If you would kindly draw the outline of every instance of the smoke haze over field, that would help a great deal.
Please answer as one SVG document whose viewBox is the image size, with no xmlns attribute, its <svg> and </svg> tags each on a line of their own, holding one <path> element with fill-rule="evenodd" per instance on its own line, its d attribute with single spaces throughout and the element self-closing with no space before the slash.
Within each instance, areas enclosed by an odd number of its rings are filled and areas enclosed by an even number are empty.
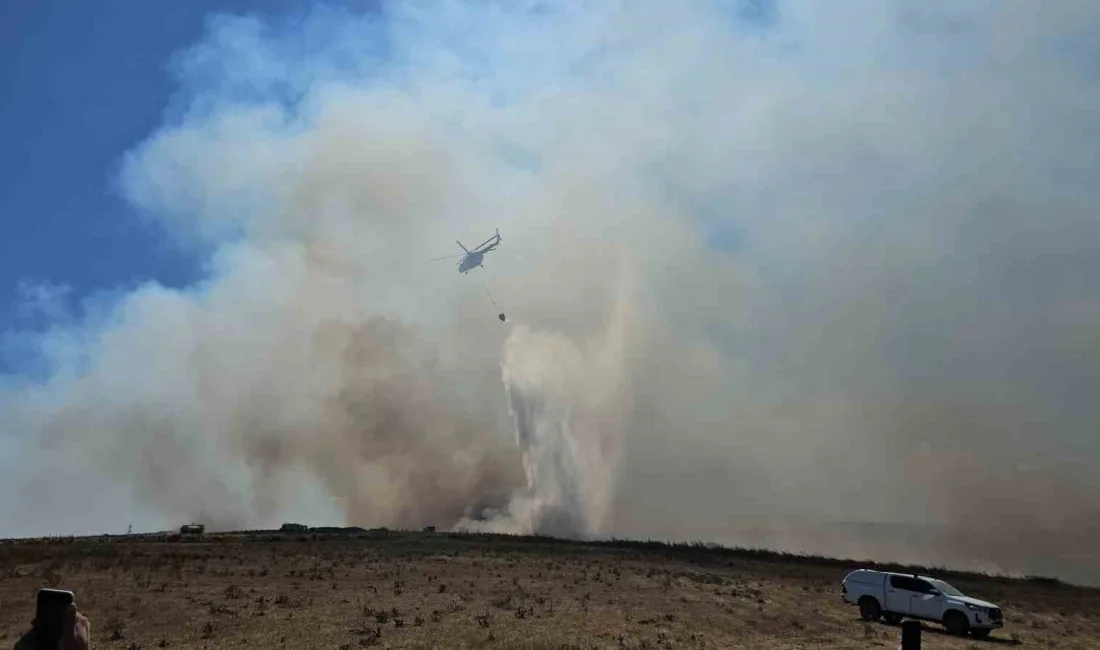
<svg viewBox="0 0 1100 650">
<path fill-rule="evenodd" d="M 34 342 L 49 373 L 0 380 L 1 434 L 18 448 L 0 485 L 3 535 L 86 532 L 200 519 L 215 527 L 271 526 L 290 519 L 368 526 L 423 526 L 768 543 L 795 550 L 1050 573 L 1100 583 L 1100 214 L 1100 5 L 1088 0 L 777 2 L 723 0 L 519 3 L 427 0 L 393 3 L 381 12 L 320 7 L 293 19 L 213 16 L 204 39 L 172 62 L 180 86 L 160 129 L 125 154 L 118 183 L 132 201 L 208 261 L 204 281 L 181 291 L 150 283 L 101 297 L 77 318 L 46 307 L 55 286 L 23 291 L 54 324 L 43 332 L 8 333 Z M 947 531 L 931 539 L 838 538 L 820 523 L 897 522 Z M 470 277 L 429 259 L 487 239 L 498 227 L 504 241 Z M 477 274 L 487 281 L 510 322 L 498 322 Z"/>
</svg>

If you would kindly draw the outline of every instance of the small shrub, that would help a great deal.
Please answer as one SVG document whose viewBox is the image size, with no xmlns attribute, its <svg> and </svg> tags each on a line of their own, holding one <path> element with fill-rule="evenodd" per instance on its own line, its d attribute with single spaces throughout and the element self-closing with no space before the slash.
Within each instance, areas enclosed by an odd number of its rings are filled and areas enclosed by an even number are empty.
<svg viewBox="0 0 1100 650">
<path fill-rule="evenodd" d="M 105 628 L 109 633 L 109 639 L 113 641 L 121 640 L 124 638 L 125 622 L 121 619 L 117 617 L 111 617 L 106 623 Z"/>
</svg>

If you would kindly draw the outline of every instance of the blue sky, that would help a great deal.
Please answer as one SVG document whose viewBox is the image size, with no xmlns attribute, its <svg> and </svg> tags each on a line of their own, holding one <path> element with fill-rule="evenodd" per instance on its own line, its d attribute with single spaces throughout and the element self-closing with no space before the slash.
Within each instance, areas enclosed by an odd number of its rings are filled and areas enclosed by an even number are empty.
<svg viewBox="0 0 1100 650">
<path fill-rule="evenodd" d="M 5 143 L 0 156 L 0 332 L 40 326 L 20 305 L 20 282 L 69 286 L 68 298 L 73 304 L 93 292 L 155 279 L 169 286 L 181 286 L 198 278 L 199 258 L 170 239 L 160 225 L 139 215 L 123 198 L 114 185 L 121 155 L 155 131 L 178 85 L 168 69 L 174 52 L 200 41 L 206 17 L 216 12 L 272 14 L 285 12 L 299 4 L 288 0 L 205 0 L 166 3 L 130 0 L 64 3 L 57 0 L 0 3 L 0 142 Z M 0 371 L 13 362 L 10 354 L 0 354 Z"/>
</svg>

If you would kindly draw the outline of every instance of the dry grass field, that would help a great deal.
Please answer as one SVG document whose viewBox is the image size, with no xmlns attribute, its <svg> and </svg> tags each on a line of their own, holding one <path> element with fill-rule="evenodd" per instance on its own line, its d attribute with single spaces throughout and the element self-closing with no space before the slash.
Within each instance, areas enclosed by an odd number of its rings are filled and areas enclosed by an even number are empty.
<svg viewBox="0 0 1100 650">
<path fill-rule="evenodd" d="M 95 648 L 149 649 L 154 648 L 607 648 L 897 648 L 900 628 L 861 622 L 855 608 L 840 604 L 840 580 L 854 563 L 747 551 L 641 543 L 585 544 L 544 539 L 379 531 L 337 533 L 233 533 L 180 539 L 152 536 L 0 542 L 0 648 L 13 645 L 32 617 L 35 588 L 48 584 L 75 590 L 80 607 L 92 620 Z M 986 641 L 948 637 L 937 626 L 926 625 L 924 648 L 977 648 L 1010 645 L 1038 648 L 1100 648 L 1100 591 L 1043 580 L 1017 580 L 938 572 L 968 593 L 1000 603 L 1008 624 Z"/>
</svg>

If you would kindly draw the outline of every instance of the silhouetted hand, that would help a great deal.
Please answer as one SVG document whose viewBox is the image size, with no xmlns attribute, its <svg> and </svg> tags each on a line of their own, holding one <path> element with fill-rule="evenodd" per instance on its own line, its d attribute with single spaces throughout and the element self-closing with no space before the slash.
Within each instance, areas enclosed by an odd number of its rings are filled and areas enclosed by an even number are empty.
<svg viewBox="0 0 1100 650">
<path fill-rule="evenodd" d="M 61 636 L 56 647 L 56 650 L 88 650 L 90 646 L 91 628 L 89 620 L 77 611 L 76 604 L 70 604 L 66 610 L 62 625 Z M 22 636 L 14 646 L 14 650 L 54 650 L 49 648 L 43 648 L 39 642 L 37 632 L 32 621 L 32 629 Z"/>
<path fill-rule="evenodd" d="M 58 643 L 57 650 L 86 650 L 90 647 L 91 627 L 89 620 L 77 610 L 75 603 L 68 605 L 64 618 L 61 637 Z"/>
<path fill-rule="evenodd" d="M 13 647 L 13 650 L 38 650 L 38 642 L 36 632 L 33 628 L 19 639 Z"/>
</svg>

